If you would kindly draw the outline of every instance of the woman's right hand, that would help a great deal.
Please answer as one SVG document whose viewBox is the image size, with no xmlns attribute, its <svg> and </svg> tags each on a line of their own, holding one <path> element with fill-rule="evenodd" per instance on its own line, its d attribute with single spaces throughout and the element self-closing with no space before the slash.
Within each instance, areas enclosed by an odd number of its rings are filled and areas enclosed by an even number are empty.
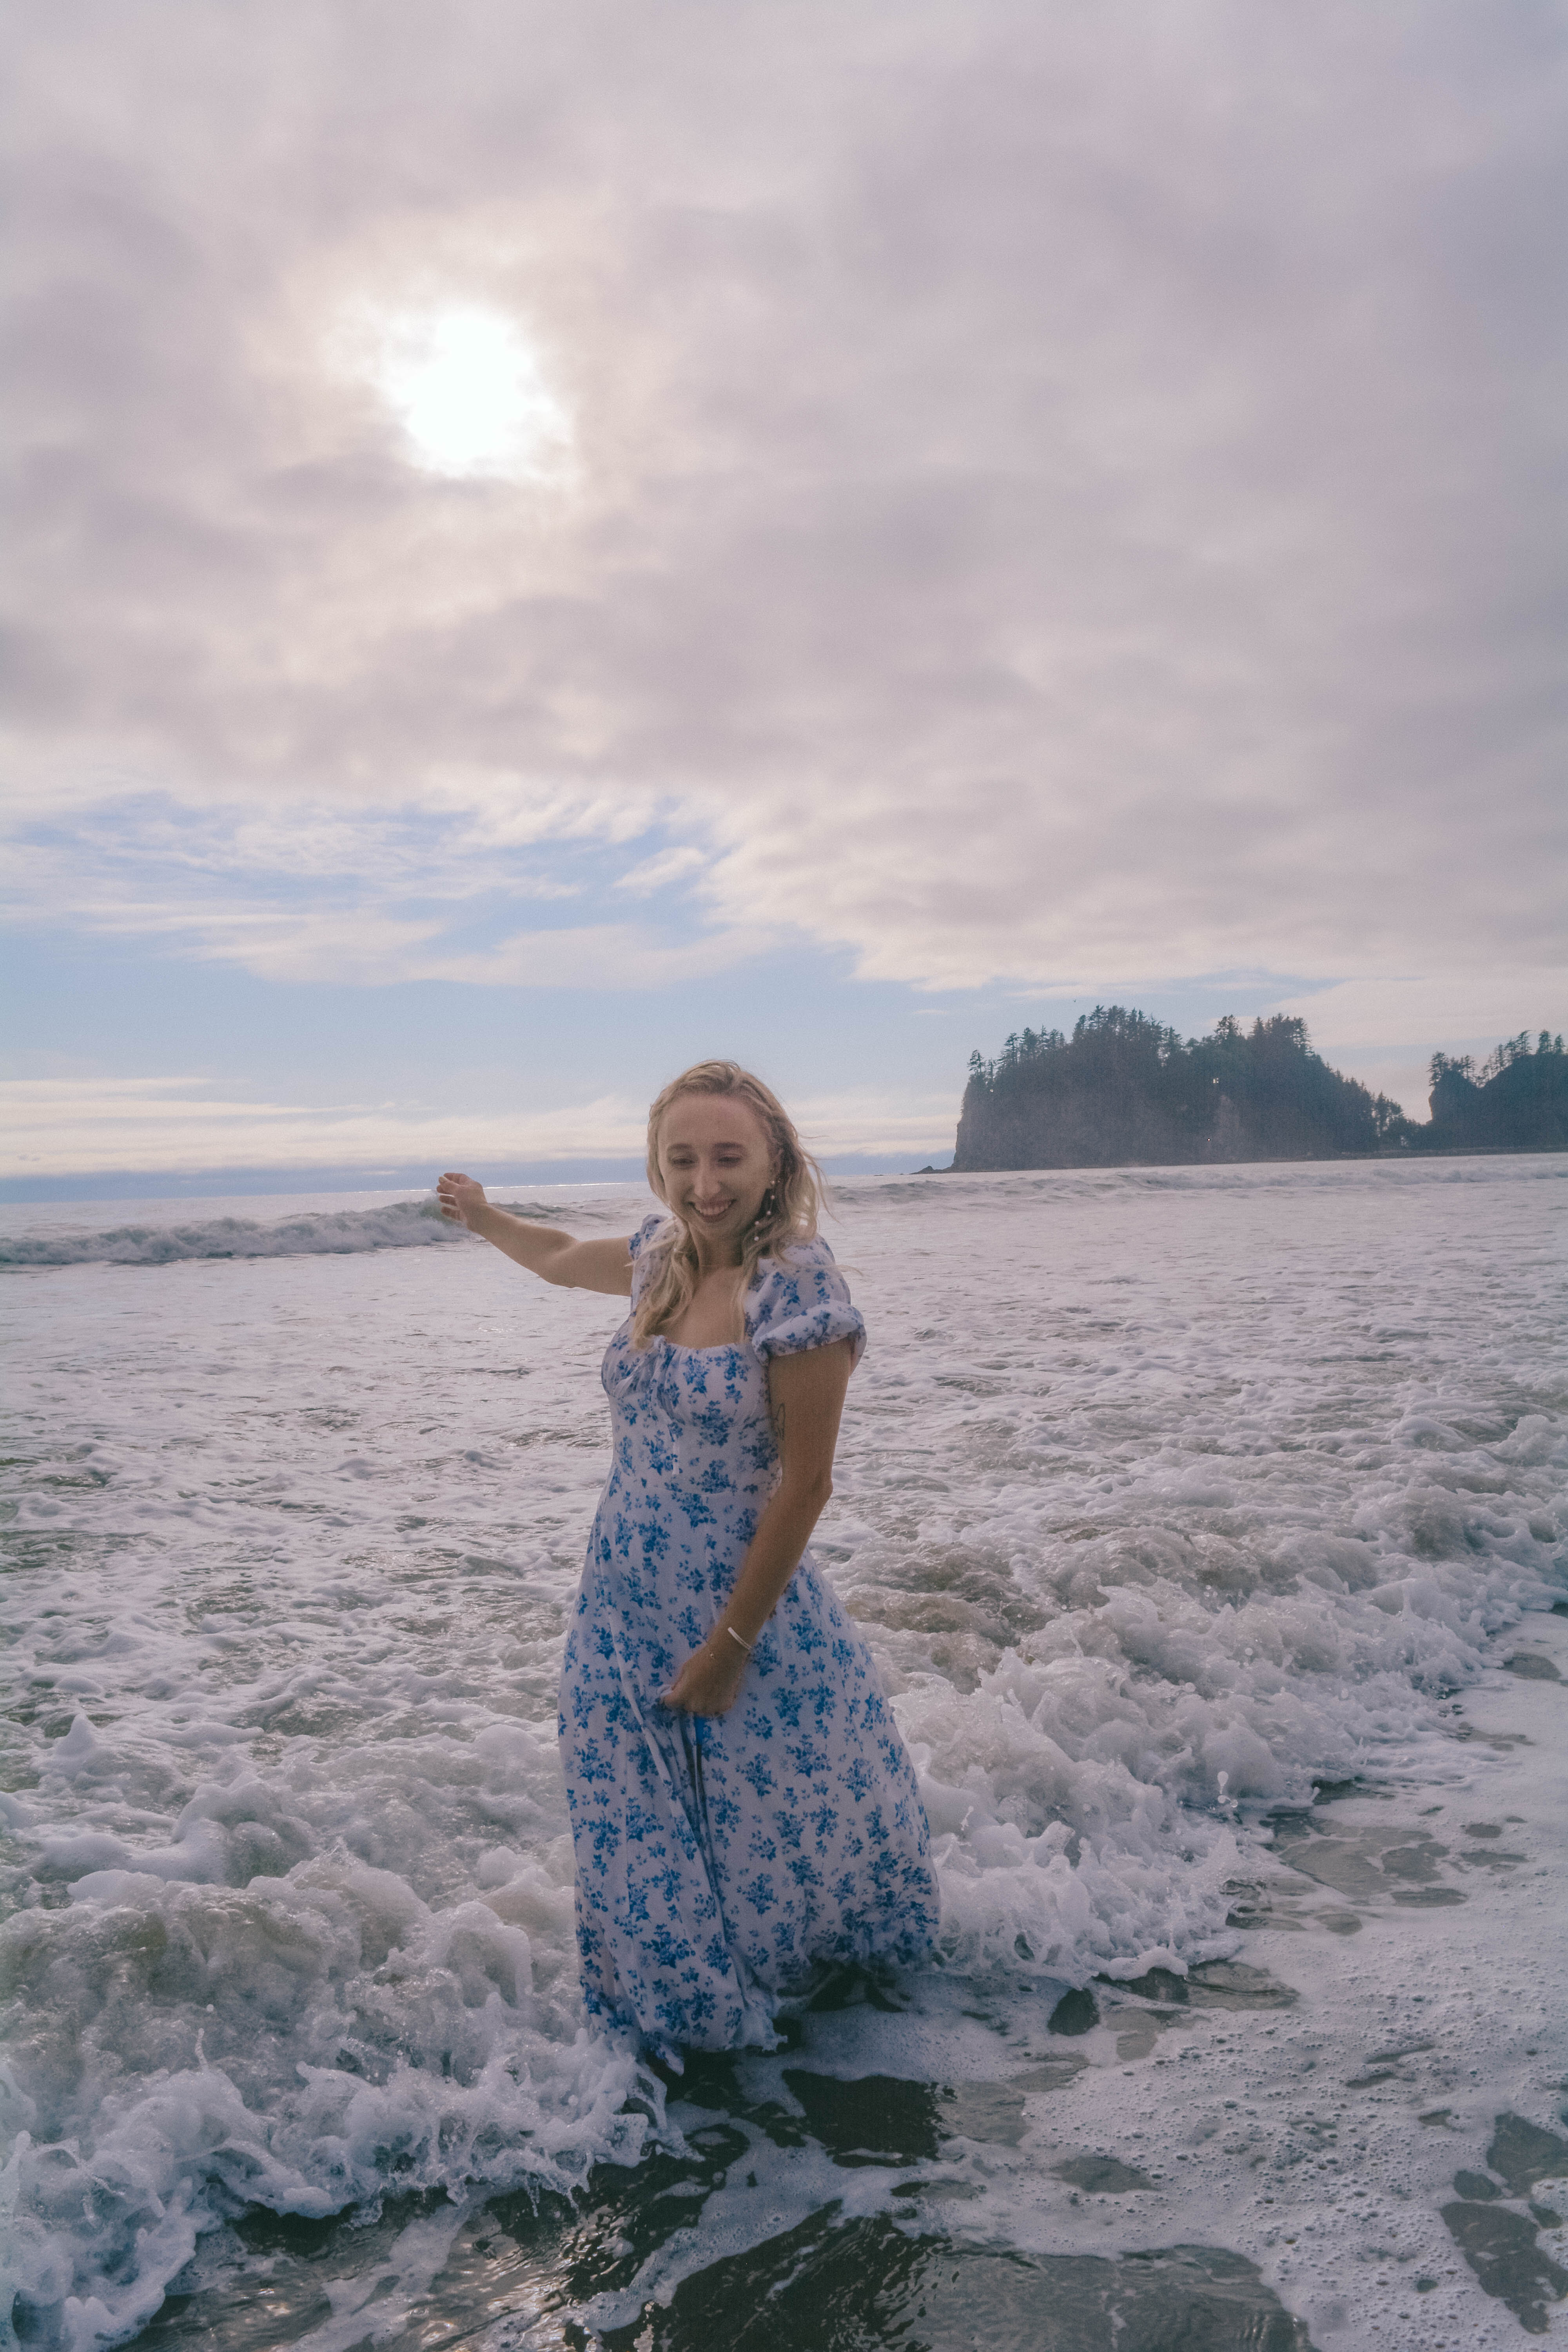
<svg viewBox="0 0 1568 2352">
<path fill-rule="evenodd" d="M 442 1214 L 447 1221 L 458 1223 L 472 1230 L 477 1230 L 476 1220 L 489 1205 L 484 1189 L 477 1181 L 459 1171 L 446 1171 L 437 1181 L 437 1194 Z"/>
</svg>

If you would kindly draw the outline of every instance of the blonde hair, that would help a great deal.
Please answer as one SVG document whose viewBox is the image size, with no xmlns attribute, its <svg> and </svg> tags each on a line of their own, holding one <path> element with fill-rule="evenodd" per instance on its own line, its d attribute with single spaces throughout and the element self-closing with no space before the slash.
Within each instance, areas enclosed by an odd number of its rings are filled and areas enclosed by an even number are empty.
<svg viewBox="0 0 1568 2352">
<path fill-rule="evenodd" d="M 679 1099 L 694 1095 L 733 1098 L 745 1104 L 761 1122 L 775 1166 L 760 1213 L 745 1234 L 736 1298 L 734 1338 L 744 1339 L 743 1299 L 764 1255 L 783 1255 L 790 1244 L 816 1238 L 818 1216 L 826 1201 L 826 1185 L 814 1159 L 805 1150 L 792 1120 L 770 1088 L 760 1079 L 731 1060 L 709 1060 L 694 1065 L 665 1087 L 649 1108 L 647 1173 L 651 1189 L 668 1206 L 658 1160 L 663 1120 Z M 672 1230 L 653 1238 L 632 1326 L 633 1345 L 640 1349 L 681 1316 L 694 1295 L 700 1270 L 694 1235 L 677 1210 Z"/>
</svg>

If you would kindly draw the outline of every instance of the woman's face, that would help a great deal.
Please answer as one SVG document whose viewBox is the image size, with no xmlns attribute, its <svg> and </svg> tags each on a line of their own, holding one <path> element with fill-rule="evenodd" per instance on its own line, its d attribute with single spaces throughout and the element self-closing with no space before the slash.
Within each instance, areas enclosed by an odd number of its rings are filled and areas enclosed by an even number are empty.
<svg viewBox="0 0 1568 2352">
<path fill-rule="evenodd" d="M 743 1234 L 756 1219 L 774 1173 L 772 1148 L 763 1124 L 750 1106 L 738 1097 L 695 1095 L 679 1097 L 663 1119 L 658 1140 L 658 1164 L 666 1202 L 686 1221 L 692 1231 L 734 1251 L 738 1262 Z"/>
</svg>

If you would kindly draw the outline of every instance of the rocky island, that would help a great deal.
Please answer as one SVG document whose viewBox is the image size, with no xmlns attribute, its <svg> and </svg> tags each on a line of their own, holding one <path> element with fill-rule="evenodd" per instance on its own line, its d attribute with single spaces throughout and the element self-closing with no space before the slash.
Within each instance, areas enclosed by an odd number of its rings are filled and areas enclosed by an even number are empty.
<svg viewBox="0 0 1568 2352">
<path fill-rule="evenodd" d="M 1331 1068 L 1311 1047 L 1304 1022 L 1288 1014 L 1256 1020 L 1249 1029 L 1227 1016 L 1206 1037 L 1188 1039 L 1138 1011 L 1096 1006 L 1071 1032 L 1025 1030 L 1009 1037 L 995 1059 L 972 1055 L 952 1164 L 953 1171 L 1240 1161 L 1400 1154 L 1426 1150 L 1568 1150 L 1568 1059 L 1561 1034 L 1522 1033 L 1500 1045 L 1478 1066 L 1470 1057 L 1433 1056 L 1429 1124 L 1411 1121 L 1397 1103 Z"/>
</svg>

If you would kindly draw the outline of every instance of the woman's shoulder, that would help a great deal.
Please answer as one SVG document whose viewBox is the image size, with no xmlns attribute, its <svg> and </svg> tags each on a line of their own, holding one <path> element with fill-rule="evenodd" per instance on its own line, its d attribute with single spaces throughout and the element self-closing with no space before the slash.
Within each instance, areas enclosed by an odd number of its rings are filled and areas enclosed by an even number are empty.
<svg viewBox="0 0 1568 2352">
<path fill-rule="evenodd" d="M 635 1230 L 629 1238 L 629 1252 L 634 1260 L 674 1222 L 665 1211 L 660 1210 L 650 1213 Z"/>
<path fill-rule="evenodd" d="M 864 1344 L 865 1326 L 826 1241 L 818 1237 L 784 1243 L 777 1255 L 761 1259 L 746 1304 L 747 1320 L 753 1344 L 761 1355 L 798 1351 L 847 1337 L 855 1344 L 857 1359 Z"/>
<path fill-rule="evenodd" d="M 807 1239 L 797 1237 L 782 1238 L 777 1246 L 777 1253 L 764 1257 L 759 1262 L 762 1268 L 775 1267 L 786 1273 L 798 1269 L 809 1269 L 820 1266 L 834 1267 L 837 1262 L 828 1242 L 819 1234 Z"/>
<path fill-rule="evenodd" d="M 825 1285 L 846 1288 L 829 1244 L 818 1235 L 808 1240 L 795 1238 L 780 1243 L 776 1255 L 766 1255 L 757 1263 L 752 1289 L 776 1297 L 786 1297 L 793 1291 L 810 1292 Z"/>
</svg>

